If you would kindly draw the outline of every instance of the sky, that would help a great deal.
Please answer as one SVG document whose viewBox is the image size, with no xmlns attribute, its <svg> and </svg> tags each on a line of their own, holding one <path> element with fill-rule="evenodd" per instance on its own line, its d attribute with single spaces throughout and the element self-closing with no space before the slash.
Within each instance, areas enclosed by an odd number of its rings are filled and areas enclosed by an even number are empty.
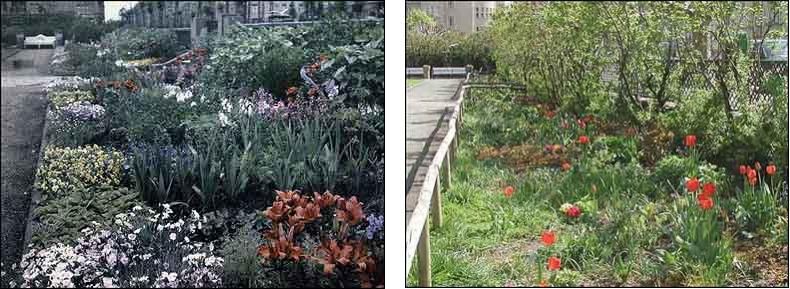
<svg viewBox="0 0 790 289">
<path fill-rule="evenodd" d="M 136 3 L 140 1 L 104 1 L 104 11 L 105 21 L 112 20 L 120 20 L 119 12 L 121 8 L 125 8 L 128 10 Z"/>
</svg>

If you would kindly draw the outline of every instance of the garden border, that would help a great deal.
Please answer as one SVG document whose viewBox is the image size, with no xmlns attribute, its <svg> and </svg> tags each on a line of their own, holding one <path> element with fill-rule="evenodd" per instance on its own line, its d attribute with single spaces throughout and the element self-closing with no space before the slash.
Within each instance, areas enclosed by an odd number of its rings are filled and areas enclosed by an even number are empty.
<svg viewBox="0 0 790 289">
<path fill-rule="evenodd" d="M 44 124 L 42 130 L 42 135 L 38 155 L 35 166 L 34 175 L 34 181 L 31 188 L 31 196 L 24 237 L 22 248 L 26 248 L 28 245 L 32 236 L 31 224 L 32 226 L 33 213 L 40 203 L 42 194 L 41 191 L 36 188 L 36 184 L 38 183 L 38 171 L 40 163 L 43 158 L 45 148 L 48 140 L 47 138 L 47 134 L 49 127 L 49 120 L 48 115 L 52 105 L 47 93 L 45 93 L 46 101 L 47 101 L 44 119 Z"/>
<path fill-rule="evenodd" d="M 455 152 L 458 146 L 458 141 L 457 137 L 458 131 L 457 127 L 461 124 L 463 116 L 463 101 L 471 74 L 467 73 L 466 79 L 461 83 L 456 91 L 457 100 L 454 106 L 454 111 L 449 121 L 449 129 L 440 146 L 433 158 L 420 191 L 418 200 L 406 228 L 406 275 L 410 272 L 415 253 L 419 255 L 418 264 L 419 285 L 425 287 L 431 286 L 430 251 L 430 224 L 428 218 L 429 213 L 435 226 L 441 227 L 442 223 L 441 202 L 441 188 L 449 189 L 451 177 L 451 164 L 455 159 Z M 442 187 L 439 173 L 444 174 L 447 179 Z"/>
<path fill-rule="evenodd" d="M 451 163 L 455 162 L 458 145 L 458 139 L 459 129 L 463 122 L 464 108 L 463 102 L 469 88 L 482 88 L 526 90 L 526 87 L 509 83 L 494 83 L 470 82 L 473 73 L 467 73 L 465 80 L 459 86 L 453 99 L 455 99 L 454 111 L 449 121 L 449 129 L 440 146 L 433 158 L 420 191 L 417 203 L 407 224 L 406 233 L 406 276 L 410 271 L 414 257 L 418 254 L 418 267 L 417 272 L 420 287 L 431 287 L 430 230 L 429 215 L 434 226 L 441 227 L 443 222 L 441 199 L 441 190 L 449 190 L 451 183 Z M 441 182 L 442 177 L 446 178 L 446 182 Z"/>
</svg>

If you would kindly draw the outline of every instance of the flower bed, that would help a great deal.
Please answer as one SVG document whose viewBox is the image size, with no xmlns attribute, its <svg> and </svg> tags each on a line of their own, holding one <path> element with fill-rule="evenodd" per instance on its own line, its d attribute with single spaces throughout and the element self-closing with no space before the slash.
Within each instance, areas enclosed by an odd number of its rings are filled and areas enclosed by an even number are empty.
<svg viewBox="0 0 790 289">
<path fill-rule="evenodd" d="M 252 45 L 263 40 L 268 48 L 299 53 L 290 65 L 277 67 L 291 82 L 256 71 L 251 75 L 235 74 L 242 87 L 214 81 L 213 75 L 229 75 L 226 57 L 212 57 L 215 51 L 236 55 L 243 47 L 222 42 L 190 51 L 163 69 L 139 69 L 133 64 L 147 64 L 117 53 L 133 50 L 141 43 L 133 39 L 116 48 L 110 40 L 98 45 L 74 45 L 66 62 L 73 61 L 80 77 L 65 78 L 46 86 L 51 104 L 47 119 L 47 141 L 34 186 L 43 196 L 33 211 L 31 247 L 20 264 L 4 265 L 0 285 L 46 287 L 135 287 L 316 286 L 351 287 L 383 285 L 383 56 L 382 26 L 345 25 L 337 29 L 342 36 L 354 35 L 349 31 L 363 31 L 360 35 L 327 40 L 320 31 L 335 24 L 297 28 L 304 33 L 293 34 L 293 28 L 276 28 L 284 40 L 304 42 L 298 49 L 285 43 L 228 35 Z M 303 232 L 290 241 L 299 246 L 302 253 L 288 255 L 297 262 L 283 265 L 269 259 L 280 254 L 279 236 L 293 236 L 295 229 Z M 315 192 L 326 192 L 315 199 L 301 197 L 284 208 L 278 190 L 308 196 Z M 268 207 L 284 209 L 287 220 L 265 218 L 262 213 Z M 320 203 L 322 217 L 305 219 L 305 210 L 312 210 Z M 332 225 L 338 222 L 349 223 L 339 232 Z M 264 254 L 263 243 L 270 245 L 272 254 Z M 155 52 L 147 51 L 142 56 L 155 56 Z M 277 239 L 261 239 L 276 233 Z M 255 82 L 243 79 L 255 75 Z M 260 84 L 277 83 L 273 88 Z"/>
<path fill-rule="evenodd" d="M 518 97 L 511 92 L 481 88 L 472 90 L 465 100 L 465 119 L 451 188 L 443 194 L 444 227 L 432 233 L 431 258 L 434 264 L 432 278 L 435 286 L 705 286 L 785 286 L 787 281 L 787 170 L 770 159 L 758 159 L 724 168 L 710 163 L 705 157 L 705 135 L 675 133 L 666 144 L 667 148 L 655 165 L 645 164 L 641 157 L 646 144 L 640 141 L 648 132 L 634 128 L 611 132 L 603 131 L 610 121 L 597 115 L 579 116 L 559 110 L 541 111 L 536 104 L 517 104 Z M 515 153 L 507 147 L 537 147 Z M 416 276 L 411 275 L 408 283 L 416 284 Z M 554 162 L 541 161 L 548 157 L 558 160 Z"/>
</svg>

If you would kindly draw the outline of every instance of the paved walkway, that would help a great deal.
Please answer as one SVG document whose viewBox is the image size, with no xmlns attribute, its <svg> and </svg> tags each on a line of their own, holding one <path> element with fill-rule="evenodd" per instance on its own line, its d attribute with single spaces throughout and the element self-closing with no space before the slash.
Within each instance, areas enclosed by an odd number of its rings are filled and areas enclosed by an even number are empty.
<svg viewBox="0 0 790 289">
<path fill-rule="evenodd" d="M 412 87 L 407 89 L 406 97 L 407 101 L 406 132 L 406 193 L 406 222 L 408 223 L 419 196 L 424 177 L 437 150 L 448 129 L 448 121 L 452 114 L 451 108 L 455 103 L 454 97 L 459 85 L 464 79 L 427 79 Z"/>
<path fill-rule="evenodd" d="M 2 146 L 1 156 L 0 209 L 0 257 L 7 273 L 9 265 L 21 256 L 30 199 L 30 192 L 34 178 L 45 114 L 45 97 L 42 86 L 51 78 L 46 73 L 52 49 L 45 50 L 24 50 L 2 61 L 2 84 L 1 109 L 2 129 L 0 133 Z M 28 68 L 14 69 L 11 63 L 15 59 L 34 60 L 34 67 Z"/>
</svg>

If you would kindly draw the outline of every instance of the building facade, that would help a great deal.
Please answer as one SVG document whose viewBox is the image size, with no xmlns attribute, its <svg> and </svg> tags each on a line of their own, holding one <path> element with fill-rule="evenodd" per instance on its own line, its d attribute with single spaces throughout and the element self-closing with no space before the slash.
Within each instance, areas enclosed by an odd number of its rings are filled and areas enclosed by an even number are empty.
<svg viewBox="0 0 790 289">
<path fill-rule="evenodd" d="M 70 14 L 91 19 L 98 22 L 104 22 L 104 1 L 2 1 L 2 17 L 16 17 L 40 15 Z"/>
<path fill-rule="evenodd" d="M 353 18 L 378 17 L 383 17 L 383 1 L 140 1 L 132 9 L 122 11 L 121 16 L 125 25 L 161 28 L 182 28 L 189 27 L 194 16 L 213 18 L 217 13 L 243 23 L 258 23 L 280 21 L 296 21 L 313 20 L 332 12 L 340 10 L 344 11 Z"/>
<path fill-rule="evenodd" d="M 468 33 L 478 31 L 487 26 L 494 13 L 497 8 L 508 6 L 512 4 L 512 1 L 407 1 L 407 12 L 412 9 L 420 9 L 432 15 L 437 22 L 443 26 L 451 30 Z"/>
</svg>

